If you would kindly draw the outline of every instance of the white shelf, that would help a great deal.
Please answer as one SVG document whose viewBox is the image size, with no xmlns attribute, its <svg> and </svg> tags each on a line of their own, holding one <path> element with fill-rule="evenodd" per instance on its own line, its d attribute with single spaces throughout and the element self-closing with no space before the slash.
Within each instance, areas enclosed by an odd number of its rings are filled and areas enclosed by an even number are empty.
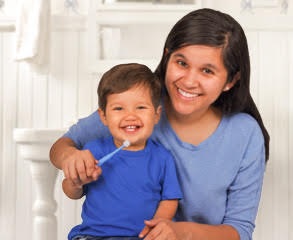
<svg viewBox="0 0 293 240">
<path fill-rule="evenodd" d="M 125 63 L 131 63 L 136 62 L 134 63 L 139 63 L 147 65 L 150 69 L 154 71 L 156 68 L 159 62 L 159 59 L 146 59 L 140 58 L 138 59 L 134 58 L 132 59 L 114 59 L 98 60 L 91 64 L 89 69 L 91 73 L 95 73 L 102 74 L 109 70 L 111 68 L 115 65 Z"/>
<path fill-rule="evenodd" d="M 13 32 L 15 29 L 15 19 L 12 17 L 4 16 L 0 15 L 0 32 Z"/>
<path fill-rule="evenodd" d="M 104 59 L 102 57 L 104 51 L 102 49 L 103 40 L 100 34 L 103 30 L 103 27 L 123 28 L 126 25 L 143 25 L 153 25 L 157 26 L 161 24 L 164 28 L 167 25 L 171 26 L 182 17 L 191 11 L 202 7 L 202 0 L 194 0 L 194 3 L 190 4 L 163 4 L 141 3 L 118 3 L 118 2 L 106 4 L 98 3 L 97 0 L 91 0 L 89 8 L 88 20 L 89 52 L 89 68 L 92 73 L 103 73 L 115 65 L 122 63 L 135 62 L 144 63 L 154 71 L 157 66 L 159 59 L 136 58 L 132 59 L 119 58 L 115 59 L 110 58 Z M 112 45 L 119 46 L 119 43 Z"/>
<path fill-rule="evenodd" d="M 121 4 L 116 3 L 118 4 L 99 5 L 96 10 L 96 23 L 102 25 L 113 25 L 136 24 L 154 24 L 169 23 L 173 23 L 183 16 L 187 13 L 194 9 L 198 8 L 198 5 L 184 4 L 174 4 L 170 5 L 156 4 Z"/>
</svg>

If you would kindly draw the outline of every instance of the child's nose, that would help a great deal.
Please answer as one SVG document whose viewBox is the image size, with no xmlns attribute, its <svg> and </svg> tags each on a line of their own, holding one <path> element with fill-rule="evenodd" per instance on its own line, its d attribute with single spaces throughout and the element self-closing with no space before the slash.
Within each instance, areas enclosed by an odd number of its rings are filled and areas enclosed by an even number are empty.
<svg viewBox="0 0 293 240">
<path fill-rule="evenodd" d="M 137 116 L 135 112 L 136 111 L 128 110 L 126 114 L 126 120 L 133 120 L 137 119 Z"/>
</svg>

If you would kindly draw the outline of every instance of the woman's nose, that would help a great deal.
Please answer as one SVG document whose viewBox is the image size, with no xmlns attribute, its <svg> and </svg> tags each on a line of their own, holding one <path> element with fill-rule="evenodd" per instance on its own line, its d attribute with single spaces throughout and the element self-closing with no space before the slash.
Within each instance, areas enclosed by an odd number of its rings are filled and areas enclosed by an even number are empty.
<svg viewBox="0 0 293 240">
<path fill-rule="evenodd" d="M 184 82 L 183 82 L 185 86 L 185 87 L 190 88 L 198 87 L 199 85 L 199 75 L 195 70 L 191 70 L 187 72 L 184 78 Z"/>
</svg>

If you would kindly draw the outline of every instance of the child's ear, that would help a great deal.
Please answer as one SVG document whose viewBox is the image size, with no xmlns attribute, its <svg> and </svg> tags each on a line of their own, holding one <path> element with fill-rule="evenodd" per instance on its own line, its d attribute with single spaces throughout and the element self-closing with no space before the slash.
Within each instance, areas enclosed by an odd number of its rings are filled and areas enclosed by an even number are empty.
<svg viewBox="0 0 293 240">
<path fill-rule="evenodd" d="M 107 122 L 105 112 L 100 108 L 98 108 L 98 113 L 100 117 L 101 120 L 105 126 L 107 126 Z"/>
<path fill-rule="evenodd" d="M 162 110 L 162 106 L 160 104 L 160 107 L 159 105 L 155 111 L 155 123 L 157 124 L 159 122 Z"/>
</svg>

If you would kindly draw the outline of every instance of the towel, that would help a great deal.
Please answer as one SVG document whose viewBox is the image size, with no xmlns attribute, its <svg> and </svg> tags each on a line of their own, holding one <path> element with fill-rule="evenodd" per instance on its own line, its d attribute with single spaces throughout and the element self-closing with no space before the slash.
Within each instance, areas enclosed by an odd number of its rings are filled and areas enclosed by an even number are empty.
<svg viewBox="0 0 293 240">
<path fill-rule="evenodd" d="M 16 37 L 15 60 L 18 61 L 22 61 L 28 63 L 33 69 L 33 70 L 41 73 L 48 70 L 49 64 L 49 56 L 50 48 L 49 50 L 50 36 L 50 20 L 51 22 L 50 14 L 50 0 L 20 0 L 19 11 L 17 15 L 16 24 Z"/>
</svg>

